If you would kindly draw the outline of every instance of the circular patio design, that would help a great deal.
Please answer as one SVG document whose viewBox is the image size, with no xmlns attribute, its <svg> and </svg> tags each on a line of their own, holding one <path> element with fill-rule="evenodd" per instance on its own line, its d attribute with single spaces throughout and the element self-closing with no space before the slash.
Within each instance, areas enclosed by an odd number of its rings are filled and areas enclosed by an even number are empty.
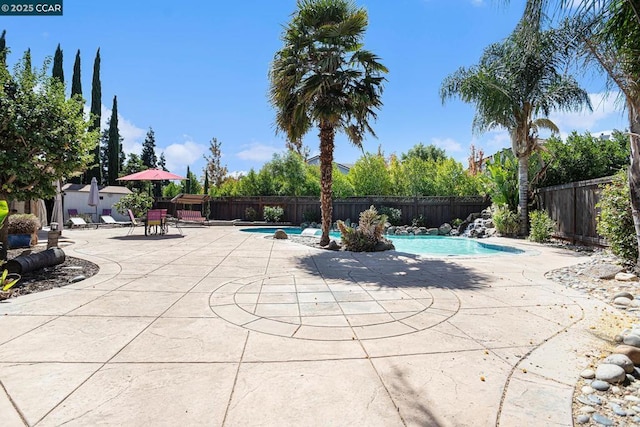
<svg viewBox="0 0 640 427">
<path fill-rule="evenodd" d="M 299 339 L 337 341 L 358 339 L 362 340 L 383 338 L 414 333 L 434 326 L 446 320 L 457 313 L 461 303 L 452 291 L 440 288 L 436 299 L 427 287 L 395 287 L 367 284 L 347 283 L 326 284 L 318 279 L 304 283 L 292 275 L 281 275 L 240 279 L 225 283 L 210 295 L 210 306 L 213 312 L 221 318 L 235 325 L 257 332 Z"/>
</svg>

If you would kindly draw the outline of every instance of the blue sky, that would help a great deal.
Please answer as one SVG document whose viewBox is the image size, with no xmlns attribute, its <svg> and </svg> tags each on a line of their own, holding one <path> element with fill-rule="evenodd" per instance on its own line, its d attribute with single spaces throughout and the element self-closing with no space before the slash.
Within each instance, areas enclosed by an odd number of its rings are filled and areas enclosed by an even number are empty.
<svg viewBox="0 0 640 427">
<path fill-rule="evenodd" d="M 223 162 L 232 171 L 258 169 L 276 153 L 285 150 L 285 136 L 275 134 L 274 112 L 268 101 L 268 69 L 274 54 L 281 46 L 281 33 L 296 5 L 295 0 L 247 0 L 240 2 L 202 1 L 185 2 L 112 0 L 108 1 L 64 0 L 64 14 L 60 17 L 0 16 L 0 30 L 6 29 L 10 64 L 16 62 L 27 48 L 31 48 L 33 64 L 40 66 L 47 57 L 52 57 L 59 42 L 63 50 L 65 78 L 69 88 L 76 51 L 81 50 L 83 95 L 90 101 L 92 70 L 96 50 L 100 47 L 103 114 L 103 122 L 110 116 L 113 96 L 117 94 L 120 127 L 125 152 L 139 152 L 149 126 L 154 129 L 158 154 L 164 151 L 170 171 L 185 175 L 187 165 L 200 176 L 211 137 L 222 142 Z M 507 133 L 499 131 L 473 136 L 471 129 L 474 107 L 452 99 L 443 106 L 439 97 L 439 88 L 443 79 L 458 68 L 476 64 L 485 47 L 506 37 L 520 18 L 525 0 L 512 0 L 509 5 L 493 0 L 359 0 L 357 4 L 367 9 L 370 20 L 364 47 L 378 54 L 389 69 L 383 97 L 384 104 L 373 127 L 379 138 L 368 137 L 364 144 L 364 151 L 377 152 L 379 145 L 386 155 L 405 152 L 417 143 L 435 144 L 466 165 L 471 143 L 490 154 L 509 145 Z M 605 79 L 593 74 L 577 76 L 592 97 L 594 112 L 551 115 L 563 134 L 576 130 L 598 132 L 626 128 L 626 115 L 613 95 L 605 99 Z M 353 164 L 362 153 L 340 135 L 336 138 L 335 161 Z M 304 140 L 314 154 L 319 153 L 317 132 L 314 128 Z"/>
</svg>

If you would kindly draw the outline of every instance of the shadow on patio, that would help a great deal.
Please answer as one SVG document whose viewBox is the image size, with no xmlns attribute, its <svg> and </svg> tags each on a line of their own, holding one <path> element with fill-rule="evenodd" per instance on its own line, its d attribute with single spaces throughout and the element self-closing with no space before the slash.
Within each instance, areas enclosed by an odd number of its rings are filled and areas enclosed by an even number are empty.
<svg viewBox="0 0 640 427">
<path fill-rule="evenodd" d="M 412 287 L 434 287 L 452 289 L 472 289 L 482 287 L 490 281 L 491 277 L 461 265 L 451 260 L 424 258 L 411 254 L 393 251 L 370 253 L 358 253 L 342 251 L 324 251 L 324 252 L 298 258 L 299 267 L 312 274 L 321 274 L 325 280 L 335 280 L 350 281 L 356 283 L 376 284 L 382 287 L 407 288 Z"/>
</svg>

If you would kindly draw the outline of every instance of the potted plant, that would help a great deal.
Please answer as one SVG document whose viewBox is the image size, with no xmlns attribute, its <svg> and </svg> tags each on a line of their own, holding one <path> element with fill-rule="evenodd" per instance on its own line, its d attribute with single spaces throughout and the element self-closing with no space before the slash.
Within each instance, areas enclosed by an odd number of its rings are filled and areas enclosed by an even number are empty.
<svg viewBox="0 0 640 427">
<path fill-rule="evenodd" d="M 29 247 L 36 244 L 38 240 L 37 236 L 37 232 L 40 227 L 40 223 L 37 217 L 32 214 L 14 214 L 8 216 L 9 248 L 14 248 Z"/>
</svg>

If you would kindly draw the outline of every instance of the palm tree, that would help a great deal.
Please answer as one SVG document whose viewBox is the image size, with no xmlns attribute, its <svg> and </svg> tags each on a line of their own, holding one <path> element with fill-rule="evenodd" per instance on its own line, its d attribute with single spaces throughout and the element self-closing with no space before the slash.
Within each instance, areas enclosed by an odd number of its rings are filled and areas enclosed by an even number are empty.
<svg viewBox="0 0 640 427">
<path fill-rule="evenodd" d="M 322 232 L 320 245 L 328 245 L 332 216 L 332 171 L 334 138 L 337 131 L 343 131 L 355 146 L 360 147 L 367 132 L 375 136 L 368 120 L 377 118 L 374 110 L 380 108 L 384 77 L 387 70 L 375 55 L 361 47 L 368 21 L 367 11 L 346 0 L 298 0 L 297 9 L 283 32 L 283 48 L 276 53 L 269 73 L 270 83 L 270 100 L 276 110 L 276 122 L 277 130 L 285 133 L 289 141 L 297 142 L 314 126 L 319 127 L 320 149 Z"/>
<path fill-rule="evenodd" d="M 544 12 L 554 7 L 556 12 L 565 11 L 574 18 L 573 25 L 569 27 L 573 36 L 572 41 L 581 48 L 587 59 L 596 62 L 606 74 L 612 86 L 617 87 L 624 98 L 629 120 L 629 129 L 631 153 L 629 172 L 628 170 L 631 204 L 639 255 L 636 265 L 640 265 L 640 4 L 636 0 L 563 0 L 558 4 L 548 0 L 528 0 L 525 10 L 523 20 L 543 16 Z"/>
<path fill-rule="evenodd" d="M 518 161 L 518 173 L 520 234 L 526 235 L 528 230 L 528 158 L 538 147 L 538 134 L 540 129 L 548 129 L 555 133 L 559 130 L 547 117 L 553 110 L 567 111 L 591 106 L 587 92 L 580 87 L 575 79 L 560 72 L 563 62 L 562 50 L 556 42 L 558 38 L 555 30 L 540 31 L 538 26 L 529 21 L 526 25 L 522 22 L 511 36 L 501 43 L 494 44 L 485 49 L 478 65 L 458 70 L 443 80 L 440 93 L 443 104 L 447 99 L 457 96 L 463 101 L 476 104 L 476 114 L 472 124 L 474 131 L 480 133 L 496 128 L 504 128 L 509 132 L 512 150 Z"/>
</svg>

